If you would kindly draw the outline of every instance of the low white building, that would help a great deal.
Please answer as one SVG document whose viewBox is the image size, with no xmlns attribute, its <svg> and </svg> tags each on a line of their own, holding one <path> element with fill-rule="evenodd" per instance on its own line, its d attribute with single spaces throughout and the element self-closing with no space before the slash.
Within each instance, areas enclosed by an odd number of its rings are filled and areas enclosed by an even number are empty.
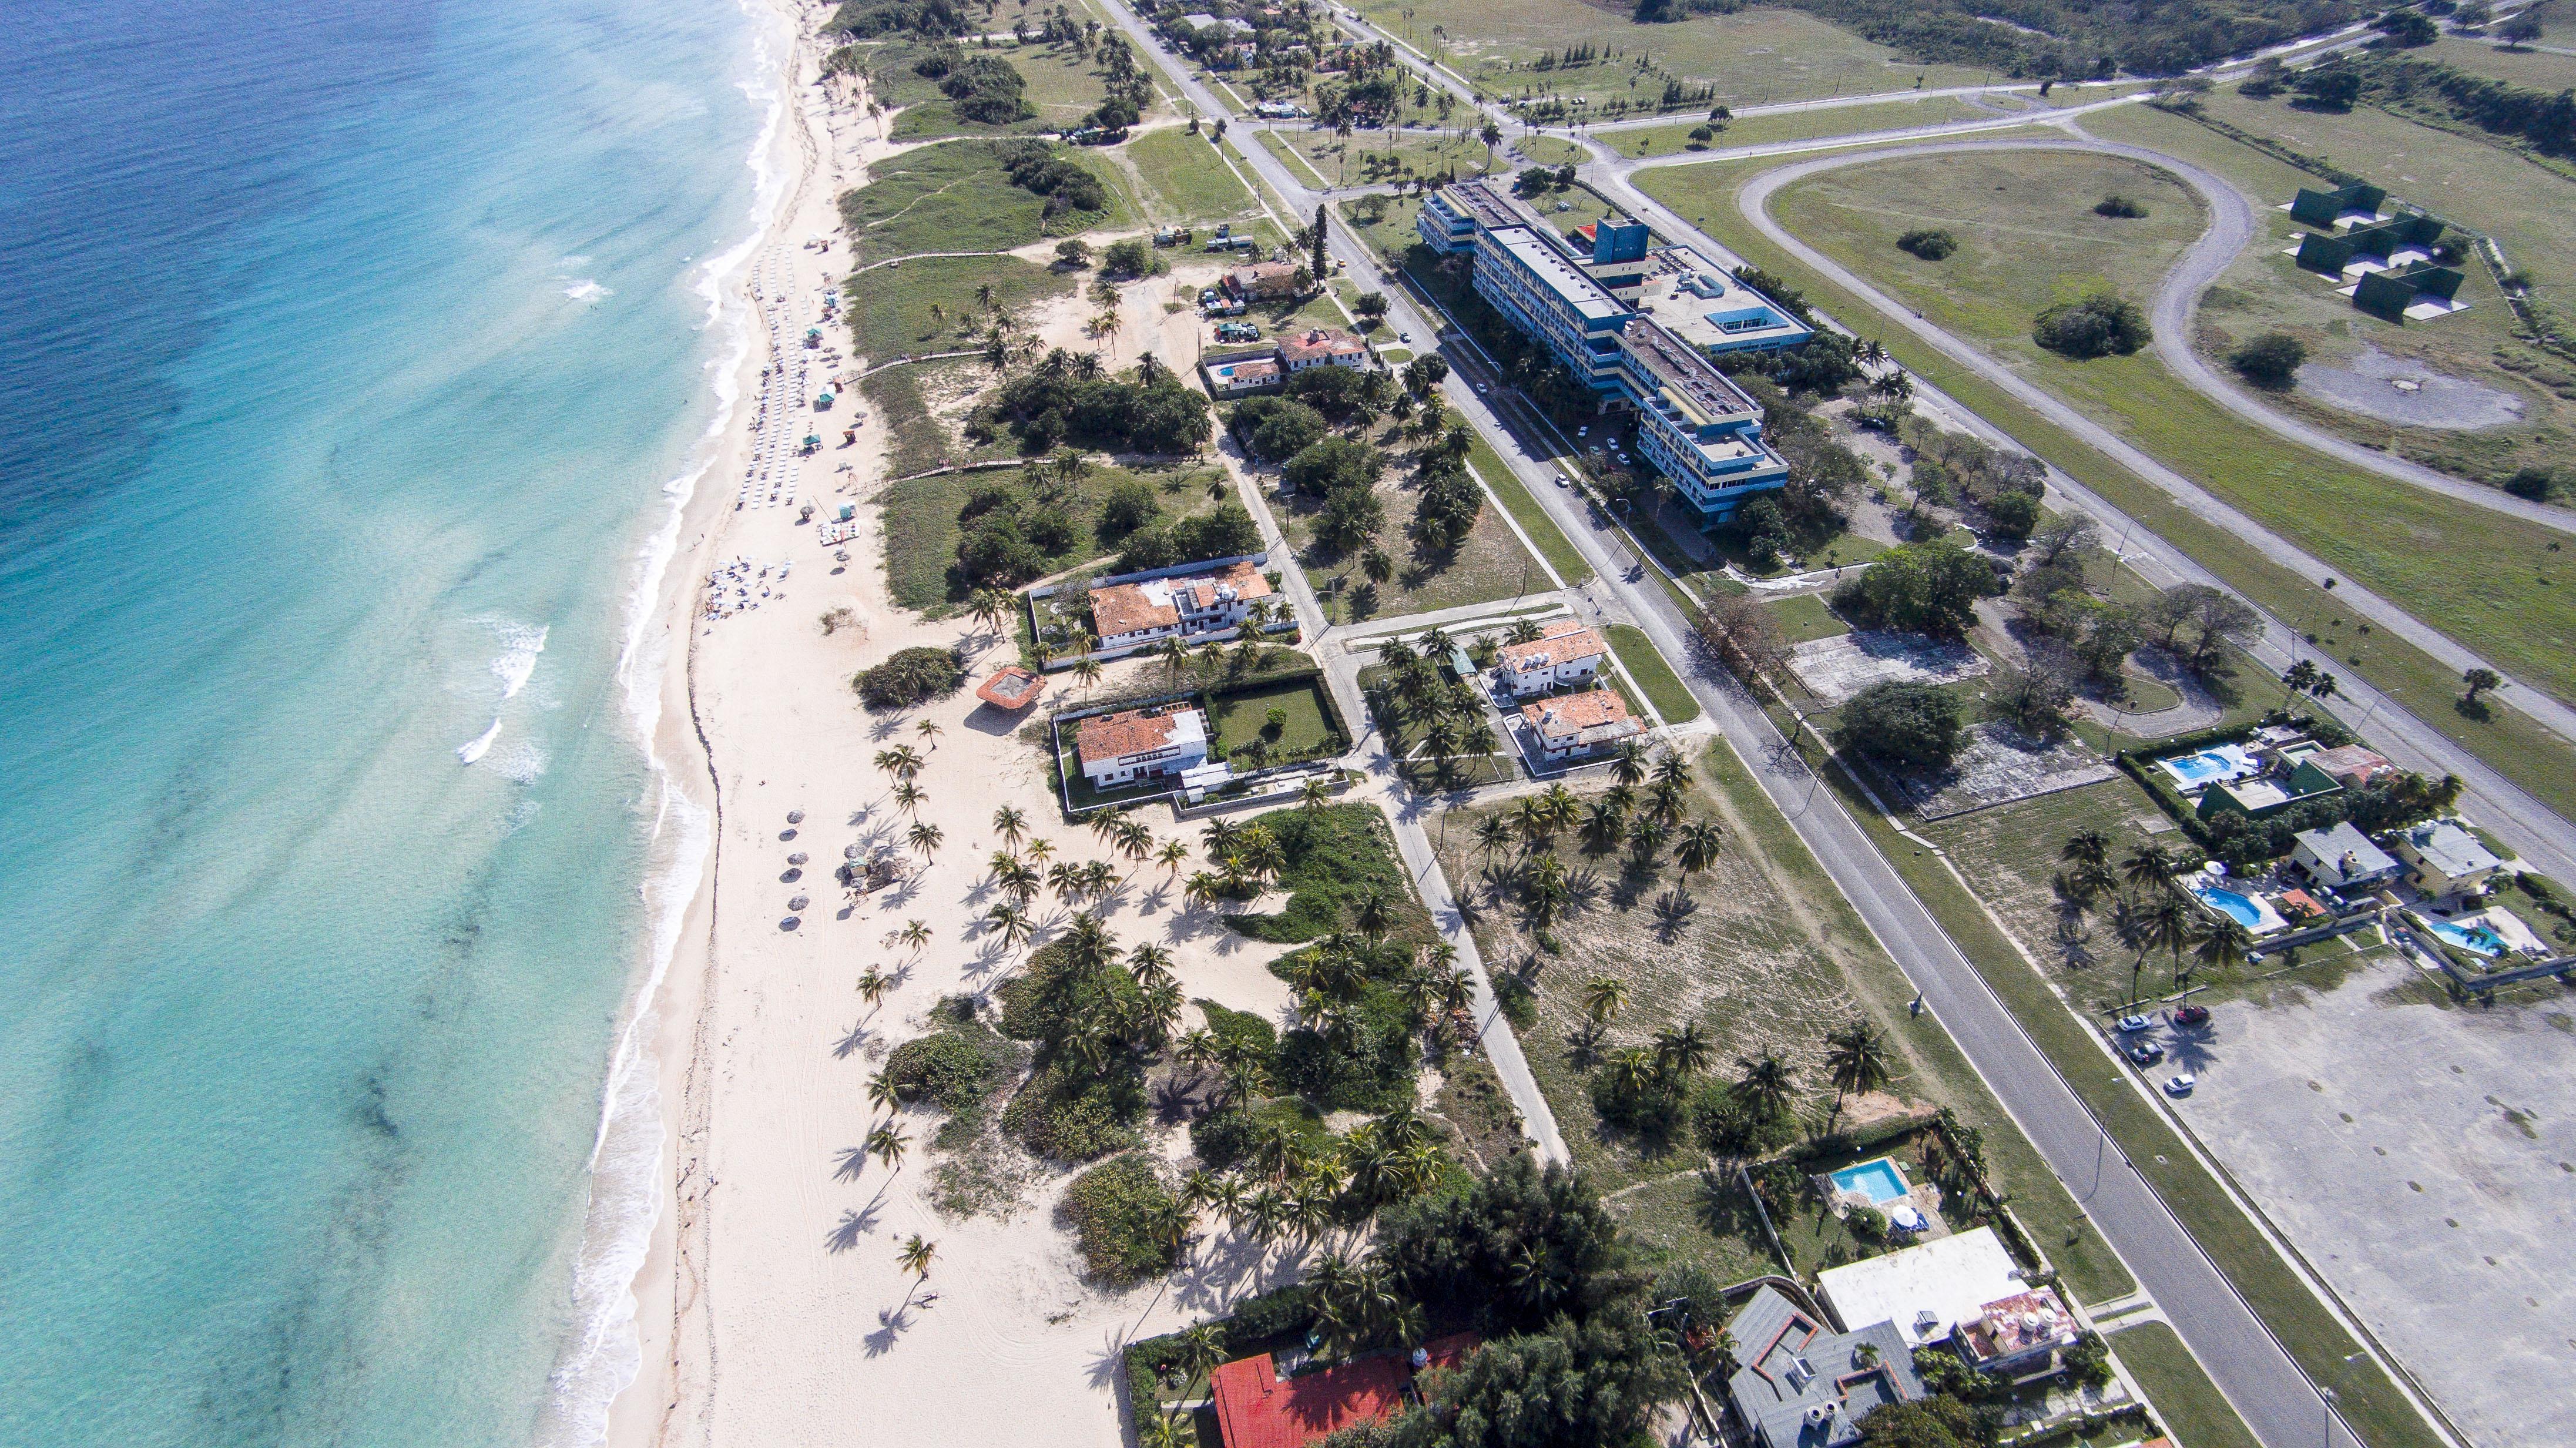
<svg viewBox="0 0 2576 1448">
<path fill-rule="evenodd" d="M 2428 895 L 2438 897 L 2477 888 L 2503 867 L 2503 861 L 2468 830 L 2451 819 L 2424 822 L 2400 833 L 2391 842 L 2395 854 L 2410 867 L 2411 883 Z"/>
<path fill-rule="evenodd" d="M 1517 697 L 1595 680 L 1608 649 L 1601 633 L 1570 619 L 1547 624 L 1540 639 L 1526 643 L 1504 645 L 1499 652 L 1498 672 L 1504 688 Z"/>
<path fill-rule="evenodd" d="M 1844 1323 L 1892 1321 L 1910 1349 L 1947 1342 L 1969 1365 L 2009 1376 L 2044 1366 L 2056 1351 L 2075 1344 L 2079 1329 L 2073 1315 L 2051 1289 L 2023 1281 L 2021 1269 L 1992 1229 L 1981 1227 L 1818 1273 L 1819 1299 Z"/>
<path fill-rule="evenodd" d="M 1623 697 L 1607 688 L 1530 703 L 1520 711 L 1544 759 L 1554 761 L 1583 757 L 1610 749 L 1645 732 L 1644 723 L 1628 713 Z"/>
<path fill-rule="evenodd" d="M 1277 339 L 1276 348 L 1278 359 L 1288 372 L 1293 373 L 1320 366 L 1365 367 L 1369 359 L 1368 349 L 1358 339 L 1339 329 L 1315 327 Z"/>
<path fill-rule="evenodd" d="M 1140 648 L 1175 636 L 1193 642 L 1230 636 L 1244 623 L 1253 601 L 1271 596 L 1273 591 L 1257 563 L 1244 560 L 1210 572 L 1095 587 L 1089 592 L 1098 652 L 1109 653 Z"/>
<path fill-rule="evenodd" d="M 2349 822 L 2339 822 L 2329 829 L 2301 831 L 2294 834 L 2293 862 L 2318 883 L 2333 890 L 2363 890 L 2395 880 L 2405 869 L 2398 861 L 2379 848 Z"/>
<path fill-rule="evenodd" d="M 1209 740 L 1207 715 L 1195 706 L 1171 705 L 1089 717 L 1079 723 L 1075 747 L 1083 771 L 1097 789 L 1150 779 L 1177 778 L 1207 763 Z"/>
</svg>

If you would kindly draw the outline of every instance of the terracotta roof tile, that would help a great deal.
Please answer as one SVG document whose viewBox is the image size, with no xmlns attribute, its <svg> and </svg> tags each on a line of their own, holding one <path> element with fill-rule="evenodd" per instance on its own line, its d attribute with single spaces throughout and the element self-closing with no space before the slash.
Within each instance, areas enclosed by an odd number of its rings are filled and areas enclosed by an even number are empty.
<svg viewBox="0 0 2576 1448">
<path fill-rule="evenodd" d="M 1505 645 L 1500 651 L 1501 663 L 1513 672 L 1521 672 L 1530 666 L 1529 661 L 1544 656 L 1553 666 L 1608 653 L 1607 644 L 1600 633 L 1573 620 L 1560 620 L 1547 626 L 1542 639 L 1524 644 Z"/>
<path fill-rule="evenodd" d="M 1140 710 L 1092 717 L 1082 720 L 1077 731 L 1077 748 L 1085 768 L 1157 750 L 1170 742 L 1177 728 L 1173 713 L 1150 714 Z"/>
</svg>

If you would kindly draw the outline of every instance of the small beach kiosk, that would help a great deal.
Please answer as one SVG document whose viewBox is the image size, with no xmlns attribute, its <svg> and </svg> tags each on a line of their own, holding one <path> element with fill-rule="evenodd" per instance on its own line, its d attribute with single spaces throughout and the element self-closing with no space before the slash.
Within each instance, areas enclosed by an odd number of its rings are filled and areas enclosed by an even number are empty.
<svg viewBox="0 0 2576 1448">
<path fill-rule="evenodd" d="M 976 691 L 977 698 L 998 708 L 1014 712 L 1026 707 L 1042 693 L 1046 682 L 1042 676 L 1030 670 L 1016 666 L 1007 666 L 990 676 Z"/>
</svg>

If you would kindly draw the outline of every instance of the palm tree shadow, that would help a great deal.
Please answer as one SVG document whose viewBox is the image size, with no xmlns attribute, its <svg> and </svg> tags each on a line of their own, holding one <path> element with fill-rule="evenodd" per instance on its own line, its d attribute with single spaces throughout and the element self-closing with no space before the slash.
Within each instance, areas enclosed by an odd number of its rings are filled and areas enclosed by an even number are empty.
<svg viewBox="0 0 2576 1448">
<path fill-rule="evenodd" d="M 836 1059 L 843 1059 L 863 1049 L 870 1035 L 867 1023 L 863 1020 L 851 1028 L 834 1046 L 833 1054 Z"/>
<path fill-rule="evenodd" d="M 841 1219 L 826 1236 L 827 1251 L 837 1255 L 855 1247 L 860 1238 L 872 1230 L 880 1213 L 879 1201 L 871 1201 L 865 1208 L 845 1210 Z"/>
<path fill-rule="evenodd" d="M 848 1147 L 840 1150 L 838 1163 L 833 1172 L 834 1180 L 848 1182 L 859 1180 L 864 1172 L 867 1155 L 865 1147 Z"/>
<path fill-rule="evenodd" d="M 1654 902 L 1655 933 L 1660 942 L 1671 944 L 1700 908 L 1696 899 L 1683 889 L 1669 889 Z"/>
</svg>

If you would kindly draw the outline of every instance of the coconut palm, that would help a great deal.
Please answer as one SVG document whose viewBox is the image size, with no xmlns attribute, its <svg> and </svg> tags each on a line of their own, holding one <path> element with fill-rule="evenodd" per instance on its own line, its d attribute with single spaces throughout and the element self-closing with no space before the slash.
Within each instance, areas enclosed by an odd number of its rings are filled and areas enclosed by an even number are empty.
<svg viewBox="0 0 2576 1448">
<path fill-rule="evenodd" d="M 1499 749 L 1499 739 L 1489 724 L 1480 721 L 1470 725 L 1461 737 L 1460 750 L 1463 755 L 1478 757 L 1490 756 Z"/>
<path fill-rule="evenodd" d="M 2194 969 L 2216 972 L 2234 969 L 2246 961 L 2254 941 L 2247 928 L 2233 918 L 2223 918 L 2215 921 L 2202 931 L 2192 951 Z M 2176 989 L 2182 989 L 2187 973 L 2177 970 Z"/>
<path fill-rule="evenodd" d="M 1595 1024 L 1606 1025 L 1621 1013 L 1628 997 L 1628 988 L 1620 978 L 1606 974 L 1595 974 L 1583 980 L 1580 994 L 1587 1014 Z"/>
<path fill-rule="evenodd" d="M 997 632 L 1009 615 L 1011 607 L 1007 595 L 999 590 L 987 587 L 975 590 L 970 596 L 967 605 L 968 614 L 989 629 Z"/>
<path fill-rule="evenodd" d="M 878 753 L 874 758 L 876 767 L 901 780 L 910 780 L 921 770 L 924 761 L 920 755 L 908 745 L 898 745 Z"/>
<path fill-rule="evenodd" d="M 1042 863 L 1052 856 L 1055 848 L 1050 841 L 1042 837 L 1034 837 L 1025 845 L 1024 854 L 1030 863 Z"/>
<path fill-rule="evenodd" d="M 872 964 L 861 972 L 857 979 L 856 988 L 871 1009 L 878 1008 L 887 992 L 891 989 L 894 981 Z"/>
<path fill-rule="evenodd" d="M 1096 683 L 1104 672 L 1104 666 L 1097 660 L 1085 654 L 1072 665 L 1071 671 L 1078 683 L 1086 687 Z"/>
<path fill-rule="evenodd" d="M 1692 779 L 1692 772 L 1687 762 L 1677 750 L 1668 750 L 1658 757 L 1652 769 L 1652 779 L 1658 784 L 1672 783 L 1686 785 Z"/>
<path fill-rule="evenodd" d="M 1319 778 L 1309 778 L 1299 789 L 1299 806 L 1308 814 L 1318 814 L 1328 807 L 1331 801 L 1331 791 L 1326 781 Z"/>
<path fill-rule="evenodd" d="M 892 798 L 899 807 L 908 814 L 914 813 L 926 799 L 926 793 L 908 777 L 897 781 L 892 791 Z"/>
<path fill-rule="evenodd" d="M 1189 852 L 1186 844 L 1179 839 L 1165 840 L 1156 850 L 1154 856 L 1155 860 L 1166 869 L 1168 875 L 1177 872 L 1178 867 L 1188 859 Z"/>
<path fill-rule="evenodd" d="M 1031 937 L 1034 927 L 1026 910 L 1017 905 L 1005 903 L 993 907 L 982 916 L 988 928 L 1002 936 L 1007 946 L 1016 949 Z"/>
<path fill-rule="evenodd" d="M 1827 1036 L 1826 1069 L 1837 1090 L 1829 1122 L 1837 1120 L 1846 1094 L 1865 1094 L 1883 1087 L 1892 1079 L 1893 1058 L 1885 1038 L 1864 1019 L 1858 1018 Z"/>
<path fill-rule="evenodd" d="M 1705 1069 L 1713 1052 L 1712 1047 L 1697 1023 L 1686 1023 L 1676 1028 L 1669 1028 L 1659 1033 L 1655 1042 L 1654 1057 L 1658 1069 L 1668 1076 L 1687 1076 Z"/>
<path fill-rule="evenodd" d="M 889 1073 L 881 1072 L 869 1080 L 865 1089 L 867 1098 L 872 1108 L 885 1110 L 890 1116 L 899 1111 L 903 1104 L 900 1087 Z"/>
<path fill-rule="evenodd" d="M 932 938 L 932 932 L 925 922 L 917 920 L 907 920 L 905 926 L 896 934 L 899 941 L 916 952 L 923 950 Z"/>
<path fill-rule="evenodd" d="M 1134 862 L 1142 862 L 1151 854 L 1154 842 L 1151 830 L 1142 821 L 1122 816 L 1113 832 L 1114 845 L 1119 853 Z"/>
<path fill-rule="evenodd" d="M 936 1245 L 915 1232 L 899 1248 L 898 1261 L 900 1269 L 913 1275 L 918 1283 L 926 1278 L 935 1260 Z"/>
<path fill-rule="evenodd" d="M 1126 965 L 1130 977 L 1140 985 L 1149 985 L 1172 980 L 1172 952 L 1167 948 L 1150 942 L 1137 944 L 1129 950 Z"/>
<path fill-rule="evenodd" d="M 2200 936 L 2201 908 L 2178 891 L 2166 891 L 2148 908 L 2147 919 L 2151 948 L 2165 950 L 2169 955 L 2178 978 L 2182 972 L 2181 960 L 2184 951 L 2192 947 Z"/>
<path fill-rule="evenodd" d="M 1615 849 L 1623 836 L 1625 829 L 1625 816 L 1623 811 L 1604 800 L 1596 800 L 1588 807 L 1578 832 L 1588 848 L 1598 851 Z"/>
<path fill-rule="evenodd" d="M 1196 909 L 1211 906 L 1224 893 L 1224 882 L 1214 873 L 1203 870 L 1193 873 L 1184 884 L 1183 897 L 1186 904 Z"/>
<path fill-rule="evenodd" d="M 1058 861 L 1046 873 L 1047 884 L 1061 903 L 1070 906 L 1085 888 L 1081 866 L 1071 861 Z"/>
<path fill-rule="evenodd" d="M 898 1170 L 910 1144 L 910 1137 L 890 1122 L 872 1129 L 865 1140 L 865 1150 L 884 1166 Z"/>
<path fill-rule="evenodd" d="M 935 752 L 937 745 L 936 741 L 944 732 L 944 728 L 933 720 L 925 718 L 916 722 L 915 731 L 918 736 L 929 743 L 931 750 Z"/>
<path fill-rule="evenodd" d="M 1373 943 L 1383 938 L 1392 928 L 1396 919 L 1395 901 L 1383 887 L 1371 886 L 1361 892 L 1353 905 L 1353 924 Z"/>
<path fill-rule="evenodd" d="M 915 821 L 907 832 L 907 839 L 912 849 L 923 856 L 925 862 L 931 860 L 944 840 L 944 831 L 940 825 L 931 822 Z"/>
<path fill-rule="evenodd" d="M 2087 828 L 2070 836 L 2061 846 L 2060 858 L 2063 863 L 2073 866 L 2107 864 L 2109 839 L 2101 829 Z"/>
<path fill-rule="evenodd" d="M 1685 885 L 1690 875 L 1711 868 L 1719 858 L 1723 841 L 1723 831 L 1714 821 L 1700 821 L 1682 826 L 1676 833 L 1674 847 L 1676 863 L 1682 872 Z"/>
<path fill-rule="evenodd" d="M 1794 1071 L 1774 1053 L 1766 1052 L 1758 1057 L 1738 1059 L 1739 1076 L 1735 1086 L 1739 1099 L 1760 1111 L 1766 1119 L 1776 1119 L 1790 1109 L 1794 1088 Z"/>
<path fill-rule="evenodd" d="M 1509 847 L 1514 837 L 1512 824 L 1500 814 L 1486 816 L 1478 821 L 1472 832 L 1479 850 L 1489 858 L 1494 854 Z"/>
<path fill-rule="evenodd" d="M 1169 681 L 1177 684 L 1188 670 L 1191 651 L 1187 643 L 1176 636 L 1165 639 L 1152 651 L 1164 661 Z"/>
<path fill-rule="evenodd" d="M 1634 740 L 1621 744 L 1611 763 L 1611 774 L 1616 783 L 1632 787 L 1646 780 L 1648 768 L 1644 751 Z"/>
<path fill-rule="evenodd" d="M 2131 851 L 2121 866 L 2121 875 L 2133 889 L 2142 892 L 2168 890 L 2176 873 L 2176 862 L 2170 851 L 2161 844 L 2150 842 Z"/>
<path fill-rule="evenodd" d="M 2129 998 L 2133 1003 L 2137 998 L 2138 984 L 2144 960 L 2154 947 L 2154 931 L 2150 922 L 2150 912 L 2142 908 L 2131 898 L 2124 897 L 2115 902 L 2109 922 L 2113 939 L 2124 948 L 2132 950 L 2132 987 Z"/>
<path fill-rule="evenodd" d="M 1026 830 L 1026 817 L 1022 811 L 1014 807 L 1005 806 L 997 810 L 993 817 L 993 827 L 1010 848 L 1016 849 Z"/>
</svg>

